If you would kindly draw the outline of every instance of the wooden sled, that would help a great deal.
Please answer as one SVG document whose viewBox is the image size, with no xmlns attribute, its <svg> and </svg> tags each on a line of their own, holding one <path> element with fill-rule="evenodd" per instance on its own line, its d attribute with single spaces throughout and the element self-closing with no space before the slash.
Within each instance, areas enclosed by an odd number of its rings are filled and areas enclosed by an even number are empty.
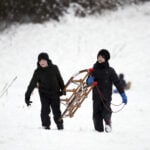
<svg viewBox="0 0 150 150">
<path fill-rule="evenodd" d="M 64 118 L 65 117 L 73 117 L 78 108 L 80 108 L 81 105 L 90 92 L 97 84 L 97 82 L 92 83 L 91 85 L 87 85 L 86 82 L 90 74 L 92 69 L 85 69 L 80 71 L 69 79 L 65 87 L 66 94 L 67 95 L 65 96 L 69 98 L 61 99 L 61 103 L 65 105 L 65 108 L 63 113 L 62 114 L 60 119 Z"/>
</svg>

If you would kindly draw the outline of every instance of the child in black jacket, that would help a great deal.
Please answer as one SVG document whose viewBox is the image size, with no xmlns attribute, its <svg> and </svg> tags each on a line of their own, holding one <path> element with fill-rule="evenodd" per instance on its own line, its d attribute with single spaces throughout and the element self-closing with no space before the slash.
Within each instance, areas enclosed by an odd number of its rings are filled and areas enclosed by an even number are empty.
<svg viewBox="0 0 150 150">
<path fill-rule="evenodd" d="M 123 100 L 123 103 L 127 104 L 127 98 L 124 92 L 124 90 L 120 83 L 119 79 L 115 71 L 112 67 L 109 66 L 108 60 L 110 59 L 110 55 L 108 51 L 108 50 L 103 49 L 99 51 L 97 57 L 97 61 L 94 65 L 94 71 L 92 74 L 94 81 L 96 81 L 98 82 L 98 86 L 96 86 L 93 90 L 93 119 L 95 130 L 96 130 L 103 133 L 104 129 L 103 121 L 105 121 L 105 130 L 106 132 L 110 132 L 111 130 L 111 117 L 112 113 L 110 105 L 111 104 L 112 96 L 112 88 L 113 84 L 115 85 L 118 91 L 121 95 Z"/>
<path fill-rule="evenodd" d="M 56 123 L 58 129 L 63 129 L 63 120 L 59 120 L 60 116 L 61 116 L 60 105 L 60 100 L 59 96 L 63 94 L 65 94 L 64 89 L 64 82 L 59 71 L 58 67 L 51 62 L 47 53 L 40 53 L 38 57 L 37 68 L 34 73 L 29 85 L 25 94 L 25 101 L 27 105 L 27 106 L 31 105 L 32 101 L 30 101 L 30 98 L 31 94 L 35 87 L 38 87 L 41 103 L 41 116 L 42 126 L 46 129 L 50 129 L 50 124 L 51 124 L 49 115 L 52 108 L 52 110 L 53 114 L 55 123 Z M 51 106 L 51 110 L 50 108 Z"/>
</svg>

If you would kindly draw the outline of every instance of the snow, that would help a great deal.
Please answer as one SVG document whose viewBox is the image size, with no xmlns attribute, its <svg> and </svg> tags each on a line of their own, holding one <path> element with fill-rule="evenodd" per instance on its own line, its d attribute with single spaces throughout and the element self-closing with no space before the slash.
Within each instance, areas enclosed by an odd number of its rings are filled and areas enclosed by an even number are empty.
<svg viewBox="0 0 150 150">
<path fill-rule="evenodd" d="M 40 24 L 14 25 L 9 29 L 0 34 L 0 91 L 13 80 L 16 75 L 17 79 L 8 90 L 0 99 L 0 150 L 7 150 L 11 149 L 20 150 L 36 150 L 47 149 L 56 150 L 60 149 L 67 150 L 97 150 L 101 149 L 106 150 L 110 149 L 135 150 L 150 150 L 149 142 L 150 136 L 150 119 L 149 115 L 150 111 L 149 107 L 150 105 L 149 96 L 150 90 L 149 86 L 150 80 L 150 52 L 149 48 L 150 38 L 150 30 L 149 26 L 150 18 L 150 1 L 142 5 L 138 6 L 134 5 L 114 12 L 107 12 L 101 16 L 82 18 L 76 18 L 71 15 L 67 15 L 59 22 L 49 22 L 42 25 Z M 110 49 L 111 57 L 110 64 L 118 73 L 123 72 L 127 81 L 132 81 L 132 90 L 126 91 L 128 98 L 128 103 L 122 111 L 113 114 L 112 119 L 112 125 L 113 129 L 111 133 L 99 133 L 94 130 L 92 119 L 92 106 L 91 93 L 75 114 L 74 118 L 64 118 L 64 125 L 65 129 L 62 131 L 58 131 L 51 115 L 52 123 L 51 130 L 43 130 L 40 125 L 40 103 L 37 90 L 34 91 L 31 99 L 33 103 L 31 107 L 27 108 L 24 102 L 24 94 L 34 71 L 36 67 L 37 57 L 40 52 L 47 51 L 54 64 L 58 65 L 65 82 L 75 73 L 80 70 L 87 68 L 91 68 L 95 62 L 97 53 L 102 48 Z M 119 94 L 113 94 L 113 104 L 122 100 Z M 117 107 L 116 109 L 121 109 Z"/>
</svg>

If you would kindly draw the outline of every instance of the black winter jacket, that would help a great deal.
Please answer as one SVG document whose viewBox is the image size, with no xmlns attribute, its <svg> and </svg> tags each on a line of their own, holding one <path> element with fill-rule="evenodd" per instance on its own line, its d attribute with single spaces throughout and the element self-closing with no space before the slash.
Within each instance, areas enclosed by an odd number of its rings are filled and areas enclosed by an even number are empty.
<svg viewBox="0 0 150 150">
<path fill-rule="evenodd" d="M 94 70 L 93 74 L 95 82 L 96 81 L 98 81 L 98 87 L 101 92 L 103 95 L 105 99 L 105 100 L 110 101 L 111 101 L 112 97 L 111 99 L 112 93 L 112 88 L 113 84 L 115 85 L 118 90 L 120 94 L 124 92 L 123 88 L 120 83 L 119 79 L 115 71 L 112 67 L 109 67 L 109 63 L 107 62 L 103 63 L 99 63 L 97 61 L 94 65 Z M 93 100 L 95 100 L 100 99 L 100 95 L 96 87 L 93 90 Z"/>
<path fill-rule="evenodd" d="M 64 82 L 59 71 L 58 67 L 55 65 L 49 62 L 49 66 L 45 68 L 40 67 L 38 63 L 38 67 L 34 72 L 34 73 L 27 90 L 25 94 L 25 98 L 28 100 L 30 99 L 30 96 L 34 88 L 38 86 L 39 91 L 40 95 L 43 94 L 41 95 L 46 95 L 51 96 L 56 95 L 60 96 L 58 95 L 61 93 L 59 92 L 64 90 Z"/>
</svg>

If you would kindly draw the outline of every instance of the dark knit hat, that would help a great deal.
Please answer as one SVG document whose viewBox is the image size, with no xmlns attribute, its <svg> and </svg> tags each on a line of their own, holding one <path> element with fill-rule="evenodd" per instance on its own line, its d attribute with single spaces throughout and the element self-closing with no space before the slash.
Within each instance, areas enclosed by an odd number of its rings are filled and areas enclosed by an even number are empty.
<svg viewBox="0 0 150 150">
<path fill-rule="evenodd" d="M 104 49 L 101 49 L 98 53 L 97 58 L 101 55 L 104 59 L 105 57 L 106 62 L 107 61 L 110 59 L 110 52 L 109 54 L 108 50 Z"/>
<path fill-rule="evenodd" d="M 49 57 L 47 53 L 43 52 L 39 54 L 38 57 L 38 62 L 43 59 L 49 61 Z"/>
</svg>

